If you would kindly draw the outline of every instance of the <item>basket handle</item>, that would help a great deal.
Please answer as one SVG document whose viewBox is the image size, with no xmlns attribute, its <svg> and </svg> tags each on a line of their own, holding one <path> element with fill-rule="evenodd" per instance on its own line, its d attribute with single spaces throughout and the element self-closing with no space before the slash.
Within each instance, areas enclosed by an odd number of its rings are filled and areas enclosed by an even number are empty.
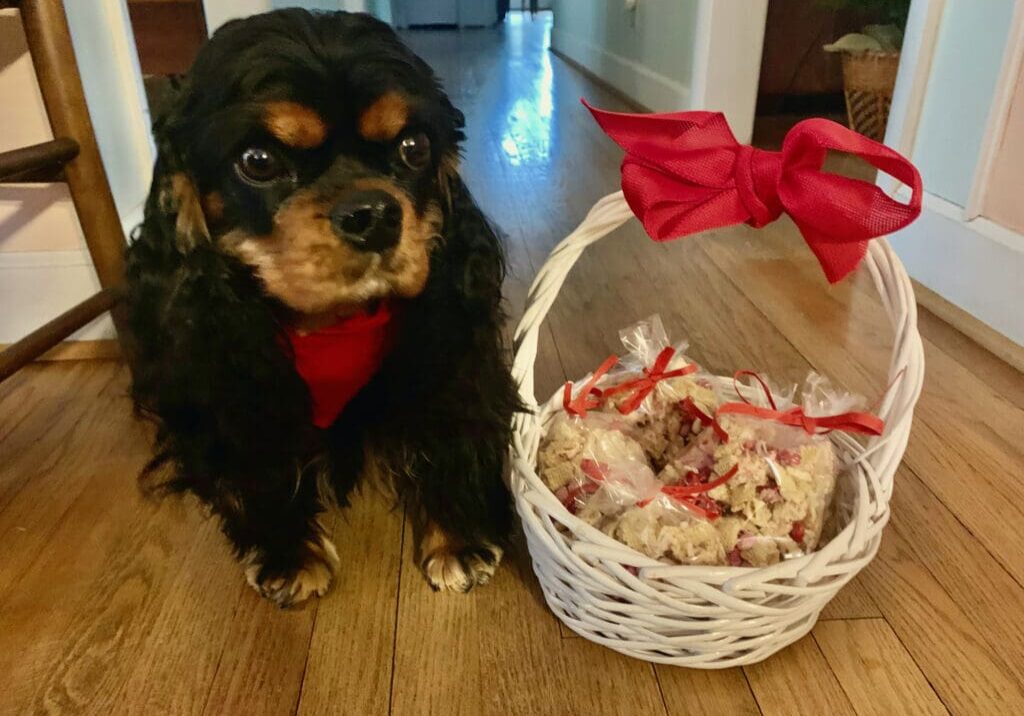
<svg viewBox="0 0 1024 716">
<path fill-rule="evenodd" d="M 621 191 L 608 195 L 597 201 L 577 228 L 555 247 L 533 281 L 527 297 L 525 310 L 514 334 L 515 355 L 511 372 L 519 387 L 520 396 L 526 406 L 533 408 L 538 405 L 534 391 L 534 366 L 538 349 L 539 331 L 557 296 L 567 276 L 586 248 L 612 232 L 634 216 Z"/>
<path fill-rule="evenodd" d="M 880 237 L 870 242 L 864 263 L 872 279 L 894 331 L 895 344 L 888 369 L 889 388 L 877 413 L 887 424 L 885 435 L 870 439 L 867 449 L 859 455 L 857 462 L 869 461 L 883 478 L 881 486 L 887 497 L 892 487 L 892 479 L 907 442 L 914 408 L 922 389 L 924 366 L 923 348 L 917 325 L 917 309 L 912 285 L 903 266 L 886 239 Z M 622 225 L 634 215 L 620 190 L 600 199 L 574 231 L 555 247 L 538 273 L 527 296 L 526 308 L 514 335 L 515 354 L 512 369 L 524 405 L 533 410 L 533 414 L 517 414 L 516 424 L 535 419 L 539 404 L 535 396 L 534 369 L 539 339 L 539 331 L 569 273 L 585 249 Z"/>
</svg>

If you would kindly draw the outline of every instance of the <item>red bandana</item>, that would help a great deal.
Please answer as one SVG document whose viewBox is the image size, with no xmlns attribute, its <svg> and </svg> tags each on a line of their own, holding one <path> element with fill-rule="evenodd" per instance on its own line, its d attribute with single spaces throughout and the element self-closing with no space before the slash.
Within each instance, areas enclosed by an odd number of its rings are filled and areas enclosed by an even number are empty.
<svg viewBox="0 0 1024 716">
<path fill-rule="evenodd" d="M 384 301 L 373 314 L 364 311 L 343 319 L 328 327 L 304 335 L 291 328 L 286 330 L 293 349 L 296 369 L 309 388 L 313 405 L 313 423 L 320 428 L 328 428 L 348 403 L 375 375 L 393 345 L 395 307 Z"/>
</svg>

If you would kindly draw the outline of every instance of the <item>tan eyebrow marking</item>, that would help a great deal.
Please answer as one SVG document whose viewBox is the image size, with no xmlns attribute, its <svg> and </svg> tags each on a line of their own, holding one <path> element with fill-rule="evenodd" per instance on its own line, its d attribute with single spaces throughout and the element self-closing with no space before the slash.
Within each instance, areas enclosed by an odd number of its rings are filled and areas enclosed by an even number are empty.
<svg viewBox="0 0 1024 716">
<path fill-rule="evenodd" d="M 381 96 L 365 109 L 359 119 L 358 128 L 360 135 L 367 140 L 380 142 L 389 141 L 395 138 L 407 124 L 409 111 L 408 105 L 404 97 L 395 91 L 390 91 Z"/>
<path fill-rule="evenodd" d="M 323 143 L 327 134 L 327 126 L 323 119 L 313 110 L 301 104 L 290 101 L 275 101 L 267 103 L 264 107 L 265 113 L 263 119 L 264 127 L 275 137 L 283 143 L 289 146 L 306 149 L 315 148 Z"/>
</svg>

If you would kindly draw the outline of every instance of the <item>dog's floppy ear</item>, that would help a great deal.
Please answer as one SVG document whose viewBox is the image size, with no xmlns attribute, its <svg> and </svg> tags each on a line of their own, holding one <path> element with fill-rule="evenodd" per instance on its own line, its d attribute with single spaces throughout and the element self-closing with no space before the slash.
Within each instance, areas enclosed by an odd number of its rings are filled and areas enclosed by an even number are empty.
<svg viewBox="0 0 1024 716">
<path fill-rule="evenodd" d="M 223 252 L 210 238 L 197 189 L 174 135 L 173 112 L 154 128 L 159 151 L 143 223 L 134 233 L 127 255 L 127 320 L 129 328 L 128 356 L 133 378 L 132 393 L 138 412 L 158 418 L 157 456 L 145 475 L 152 480 L 158 476 L 154 469 L 164 463 L 174 463 L 179 470 L 146 484 L 173 490 L 192 489 L 201 495 L 210 488 L 209 476 L 187 471 L 197 455 L 218 455 L 233 468 L 245 467 L 250 474 L 232 477 L 252 480 L 276 470 L 282 475 L 290 475 L 289 462 L 309 423 L 310 404 L 307 390 L 292 365 L 281 328 L 260 283 L 249 267 Z"/>
<path fill-rule="evenodd" d="M 506 263 L 502 243 L 496 231 L 476 203 L 457 170 L 457 165 L 453 164 L 448 167 L 450 174 L 446 176 L 449 204 L 445 209 L 444 249 L 452 274 L 450 278 L 466 308 L 489 312 L 500 312 L 501 290 L 506 271 Z"/>
<path fill-rule="evenodd" d="M 210 240 L 210 234 L 195 180 L 189 171 L 185 149 L 181 147 L 180 107 L 186 100 L 187 92 L 178 89 L 165 99 L 169 105 L 155 123 L 153 129 L 157 155 L 150 192 L 146 208 L 146 222 L 150 224 L 149 228 L 158 230 L 182 253 L 186 253 L 200 244 Z"/>
</svg>

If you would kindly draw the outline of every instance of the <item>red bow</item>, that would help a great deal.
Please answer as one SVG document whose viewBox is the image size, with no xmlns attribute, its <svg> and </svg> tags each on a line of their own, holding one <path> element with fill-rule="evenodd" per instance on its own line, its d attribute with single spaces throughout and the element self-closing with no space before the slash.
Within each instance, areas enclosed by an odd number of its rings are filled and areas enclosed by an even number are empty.
<svg viewBox="0 0 1024 716">
<path fill-rule="evenodd" d="M 718 415 L 732 414 L 749 416 L 767 420 L 771 420 L 790 426 L 802 428 L 808 434 L 822 434 L 836 430 L 843 432 L 880 436 L 884 430 L 884 421 L 876 416 L 866 412 L 850 412 L 829 416 L 814 417 L 806 415 L 801 407 L 794 407 L 787 410 L 779 410 L 767 385 L 761 377 L 750 371 L 738 371 L 733 378 L 735 383 L 741 375 L 750 375 L 762 386 L 771 408 L 752 405 L 737 387 L 736 392 L 744 402 L 725 403 L 716 410 Z"/>
<path fill-rule="evenodd" d="M 696 372 L 697 368 L 696 364 L 690 364 L 683 367 L 666 372 L 666 368 L 675 353 L 675 348 L 667 347 L 660 352 L 651 368 L 644 368 L 642 377 L 623 383 L 603 391 L 603 398 L 622 392 L 635 391 L 629 399 L 618 406 L 619 412 L 624 415 L 631 413 L 639 407 L 643 401 L 654 389 L 658 382 L 666 379 L 683 376 Z"/>
<path fill-rule="evenodd" d="M 627 152 L 622 164 L 622 187 L 627 202 L 653 240 L 661 241 L 743 222 L 759 228 L 777 219 L 784 211 L 792 217 L 831 283 L 842 279 L 857 266 L 866 253 L 868 240 L 904 228 L 921 212 L 922 180 L 914 165 L 894 150 L 825 119 L 808 119 L 797 124 L 785 137 L 781 152 L 766 151 L 737 143 L 722 113 L 698 111 L 657 114 L 616 113 L 596 109 L 583 101 L 604 131 Z M 912 188 L 910 204 L 897 203 L 873 184 L 821 171 L 829 149 L 854 154 Z"/>
</svg>

